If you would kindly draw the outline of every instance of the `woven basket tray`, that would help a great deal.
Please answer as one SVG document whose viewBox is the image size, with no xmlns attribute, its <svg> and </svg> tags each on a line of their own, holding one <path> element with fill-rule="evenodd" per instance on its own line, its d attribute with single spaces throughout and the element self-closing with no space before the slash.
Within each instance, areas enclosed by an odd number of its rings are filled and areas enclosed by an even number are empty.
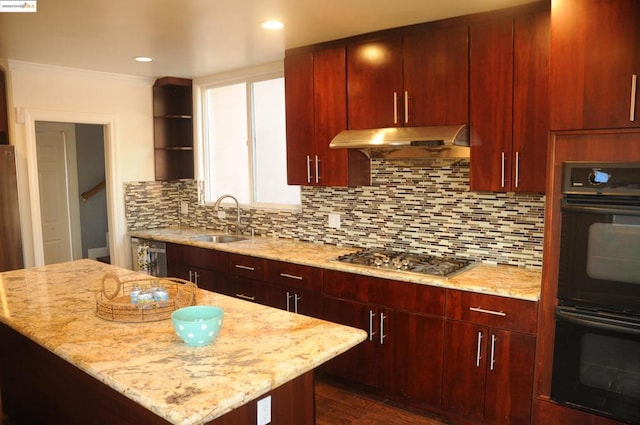
<svg viewBox="0 0 640 425">
<path fill-rule="evenodd" d="M 197 284 L 181 279 L 164 277 L 160 278 L 151 276 L 147 277 L 138 277 L 123 282 L 114 274 L 105 274 L 102 283 L 102 290 L 96 293 L 96 315 L 102 319 L 120 322 L 147 322 L 163 320 L 170 318 L 173 311 L 179 308 L 195 305 Z M 167 290 L 169 297 L 168 301 L 150 302 L 143 304 L 131 304 L 130 290 L 135 287 L 148 289 L 154 285 L 161 285 Z"/>
</svg>

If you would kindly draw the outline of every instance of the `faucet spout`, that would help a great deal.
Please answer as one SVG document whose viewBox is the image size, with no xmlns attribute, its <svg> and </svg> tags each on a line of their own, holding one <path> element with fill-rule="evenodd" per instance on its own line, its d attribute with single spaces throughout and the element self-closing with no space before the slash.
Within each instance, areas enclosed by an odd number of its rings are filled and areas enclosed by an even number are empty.
<svg viewBox="0 0 640 425">
<path fill-rule="evenodd" d="M 213 207 L 216 212 L 218 212 L 220 208 L 222 200 L 228 198 L 232 199 L 235 203 L 237 212 L 236 223 L 236 233 L 241 233 L 241 227 L 242 229 L 241 220 L 241 209 L 238 200 L 233 196 L 229 194 L 226 194 L 219 197 L 215 202 Z"/>
</svg>

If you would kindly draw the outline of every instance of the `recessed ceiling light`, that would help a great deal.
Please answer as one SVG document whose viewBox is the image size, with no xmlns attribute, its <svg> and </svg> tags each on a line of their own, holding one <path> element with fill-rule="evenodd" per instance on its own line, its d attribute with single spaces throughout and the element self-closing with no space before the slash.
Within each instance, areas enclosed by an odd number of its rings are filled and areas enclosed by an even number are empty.
<svg viewBox="0 0 640 425">
<path fill-rule="evenodd" d="M 151 62 L 153 59 L 149 57 L 143 56 L 138 56 L 133 59 L 138 62 Z"/>
<path fill-rule="evenodd" d="M 281 22 L 276 20 L 269 20 L 261 23 L 262 28 L 269 30 L 279 30 L 283 28 L 284 26 L 285 25 Z"/>
</svg>

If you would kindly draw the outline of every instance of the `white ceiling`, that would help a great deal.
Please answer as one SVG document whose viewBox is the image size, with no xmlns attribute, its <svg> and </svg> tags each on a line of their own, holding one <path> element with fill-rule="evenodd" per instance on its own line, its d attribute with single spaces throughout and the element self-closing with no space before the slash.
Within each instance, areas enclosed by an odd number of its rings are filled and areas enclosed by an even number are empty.
<svg viewBox="0 0 640 425">
<path fill-rule="evenodd" d="M 153 78 L 171 76 L 194 78 L 282 59 L 286 49 L 378 30 L 528 3 L 533 0 L 37 0 L 37 13 L 0 13 L 0 60 L 14 60 Z M 281 19 L 286 27 L 280 32 L 266 32 L 258 23 L 268 19 Z M 153 63 L 142 64 L 132 61 L 138 55 L 154 57 Z"/>
</svg>

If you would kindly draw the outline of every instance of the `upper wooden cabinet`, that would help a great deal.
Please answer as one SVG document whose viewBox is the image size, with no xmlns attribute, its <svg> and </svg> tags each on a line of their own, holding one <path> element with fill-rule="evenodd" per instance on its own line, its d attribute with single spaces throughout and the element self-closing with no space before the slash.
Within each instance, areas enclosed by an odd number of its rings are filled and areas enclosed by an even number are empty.
<svg viewBox="0 0 640 425">
<path fill-rule="evenodd" d="M 545 9 L 532 12 L 472 23 L 470 29 L 470 132 L 471 142 L 470 185 L 473 191 L 515 192 L 544 192 L 546 187 L 546 161 L 548 138 L 549 9 Z"/>
<path fill-rule="evenodd" d="M 156 180 L 169 180 L 190 179 L 194 178 L 193 129 L 193 115 L 192 84 L 191 80 L 172 77 L 166 77 L 156 80 L 153 89 L 154 142 L 155 160 L 155 172 Z"/>
<path fill-rule="evenodd" d="M 637 86 L 640 73 L 640 34 L 637 27 L 640 22 L 640 2 L 633 0 L 602 1 L 598 0 L 555 0 L 551 20 L 551 66 L 550 75 L 551 111 L 551 130 L 573 129 L 623 128 L 640 126 L 640 107 Z"/>
<path fill-rule="evenodd" d="M 347 128 L 346 95 L 346 67 L 345 48 L 335 48 L 306 53 L 285 56 L 285 81 L 288 184 L 314 186 L 350 186 L 370 184 L 370 162 L 361 152 L 342 149 L 335 150 L 329 148 L 329 144 L 335 135 Z"/>
<path fill-rule="evenodd" d="M 359 129 L 385 127 L 464 124 L 468 122 L 468 25 L 446 26 L 434 26 L 414 28 L 404 34 L 348 45 L 347 50 L 348 128 Z"/>
</svg>

